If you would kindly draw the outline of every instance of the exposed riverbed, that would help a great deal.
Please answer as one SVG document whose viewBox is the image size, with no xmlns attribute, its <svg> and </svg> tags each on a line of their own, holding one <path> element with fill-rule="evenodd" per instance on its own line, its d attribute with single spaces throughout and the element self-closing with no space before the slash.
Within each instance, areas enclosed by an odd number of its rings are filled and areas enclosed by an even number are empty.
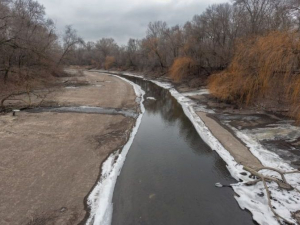
<svg viewBox="0 0 300 225">
<path fill-rule="evenodd" d="M 73 74 L 57 79 L 58 85 L 48 90 L 39 90 L 39 93 L 48 93 L 42 104 L 40 99 L 32 98 L 32 106 L 36 107 L 41 104 L 41 108 L 17 111 L 13 117 L 12 113 L 0 115 L 0 191 L 0 224 L 36 224 L 52 225 L 73 224 L 83 224 L 87 215 L 86 198 L 99 180 L 99 167 L 111 153 L 125 145 L 135 123 L 139 105 L 136 101 L 136 95 L 131 85 L 115 77 L 91 72 L 77 73 L 75 69 Z M 9 107 L 20 109 L 26 107 L 23 102 L 28 99 L 28 95 L 20 95 L 13 101 L 7 103 Z M 76 88 L 65 88 L 63 84 L 71 83 Z M 100 82 L 101 86 L 97 86 Z"/>
</svg>

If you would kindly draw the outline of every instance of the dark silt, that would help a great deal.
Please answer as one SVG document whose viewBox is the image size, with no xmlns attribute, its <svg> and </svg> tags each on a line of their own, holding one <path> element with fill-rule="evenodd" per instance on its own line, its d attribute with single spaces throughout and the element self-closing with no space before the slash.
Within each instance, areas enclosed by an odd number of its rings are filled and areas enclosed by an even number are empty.
<svg viewBox="0 0 300 225">
<path fill-rule="evenodd" d="M 234 191 L 230 188 L 216 188 L 215 183 L 231 184 L 237 182 L 230 175 L 223 160 L 204 143 L 176 100 L 170 95 L 168 91 L 155 85 L 150 82 L 135 78 L 127 78 L 141 86 L 146 93 L 144 103 L 146 111 L 142 118 L 142 122 L 130 149 L 115 187 L 113 199 L 113 225 L 182 225 L 211 224 L 242 225 L 255 224 L 250 213 L 240 209 L 234 197 Z M 148 99 L 146 97 L 155 97 L 156 101 Z"/>
</svg>

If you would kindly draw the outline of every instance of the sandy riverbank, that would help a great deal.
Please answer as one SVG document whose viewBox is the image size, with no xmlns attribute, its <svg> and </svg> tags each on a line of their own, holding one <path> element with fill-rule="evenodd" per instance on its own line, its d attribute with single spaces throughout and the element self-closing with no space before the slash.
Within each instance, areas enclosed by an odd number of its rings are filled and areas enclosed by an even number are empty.
<svg viewBox="0 0 300 225">
<path fill-rule="evenodd" d="M 20 111 L 15 118 L 10 114 L 0 116 L 0 138 L 1 148 L 0 155 L 1 159 L 0 166 L 1 177 L 0 182 L 0 196 L 1 200 L 0 211 L 0 224 L 79 224 L 86 215 L 85 206 L 86 198 L 99 178 L 101 164 L 111 152 L 122 147 L 126 142 L 136 119 L 119 115 L 108 115 L 88 113 L 52 112 L 32 113 Z M 61 87 L 49 94 L 44 104 L 60 106 L 94 106 L 124 109 L 137 110 L 138 106 L 135 100 L 136 96 L 131 85 L 117 78 L 98 73 L 87 72 L 78 76 L 60 78 L 63 84 L 73 83 L 67 87 Z M 78 82 L 85 85 L 77 85 Z"/>
</svg>

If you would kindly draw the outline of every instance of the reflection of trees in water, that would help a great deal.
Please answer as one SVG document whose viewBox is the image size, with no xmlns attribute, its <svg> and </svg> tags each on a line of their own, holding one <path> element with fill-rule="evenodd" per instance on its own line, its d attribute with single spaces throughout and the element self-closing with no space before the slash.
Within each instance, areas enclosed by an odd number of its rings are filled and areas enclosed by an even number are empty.
<svg viewBox="0 0 300 225">
<path fill-rule="evenodd" d="M 145 98 L 149 97 L 153 97 L 157 99 L 156 101 L 147 101 L 144 103 L 147 113 L 154 115 L 158 115 L 162 117 L 167 124 L 171 126 L 177 126 L 179 129 L 180 135 L 194 152 L 199 155 L 203 154 L 211 156 L 214 160 L 215 167 L 219 172 L 225 176 L 230 176 L 226 168 L 226 165 L 222 159 L 213 151 L 208 147 L 200 137 L 193 125 L 186 115 L 185 115 L 181 106 L 174 97 L 172 97 L 168 90 L 162 88 L 148 81 L 146 81 L 136 78 L 129 78 L 134 82 L 141 86 L 141 87 L 146 93 Z"/>
<path fill-rule="evenodd" d="M 153 97 L 157 99 L 157 101 L 148 101 L 145 103 L 145 107 L 147 111 L 147 113 L 155 115 L 158 115 L 162 117 L 168 125 L 173 125 L 177 122 L 185 117 L 181 107 L 178 103 L 176 99 L 172 97 L 168 90 L 162 88 L 150 82 L 144 81 L 140 83 L 136 82 L 144 89 L 142 90 L 147 90 L 146 93 L 146 97 Z"/>
<path fill-rule="evenodd" d="M 141 86 L 144 91 L 146 91 L 146 97 L 153 97 L 157 99 L 157 101 L 149 101 L 145 102 L 145 106 L 147 113 L 161 116 L 168 125 L 173 126 L 178 126 L 179 128 L 180 135 L 189 145 L 195 152 L 203 154 L 203 153 L 207 154 L 211 154 L 211 150 L 208 148 L 203 148 L 204 144 L 202 140 L 199 136 L 193 125 L 188 118 L 184 113 L 181 106 L 174 97 L 172 97 L 168 90 L 162 88 L 150 82 L 137 79 L 132 80 Z"/>
</svg>

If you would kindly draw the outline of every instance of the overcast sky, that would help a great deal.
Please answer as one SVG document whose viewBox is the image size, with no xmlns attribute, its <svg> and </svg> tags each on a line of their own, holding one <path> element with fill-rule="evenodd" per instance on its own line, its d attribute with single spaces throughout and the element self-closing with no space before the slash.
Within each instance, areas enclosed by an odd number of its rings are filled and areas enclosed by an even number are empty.
<svg viewBox="0 0 300 225">
<path fill-rule="evenodd" d="M 47 16 L 55 21 L 59 34 L 61 34 L 65 26 L 70 24 L 77 30 L 79 35 L 86 41 L 95 41 L 105 37 L 112 37 L 120 44 L 125 44 L 129 38 L 141 38 L 145 36 L 145 32 L 147 28 L 148 23 L 159 20 L 166 21 L 170 25 L 174 25 L 178 24 L 183 25 L 186 21 L 191 20 L 194 15 L 203 12 L 207 6 L 216 3 L 221 3 L 229 1 L 227 0 L 38 0 L 46 9 Z"/>
</svg>

